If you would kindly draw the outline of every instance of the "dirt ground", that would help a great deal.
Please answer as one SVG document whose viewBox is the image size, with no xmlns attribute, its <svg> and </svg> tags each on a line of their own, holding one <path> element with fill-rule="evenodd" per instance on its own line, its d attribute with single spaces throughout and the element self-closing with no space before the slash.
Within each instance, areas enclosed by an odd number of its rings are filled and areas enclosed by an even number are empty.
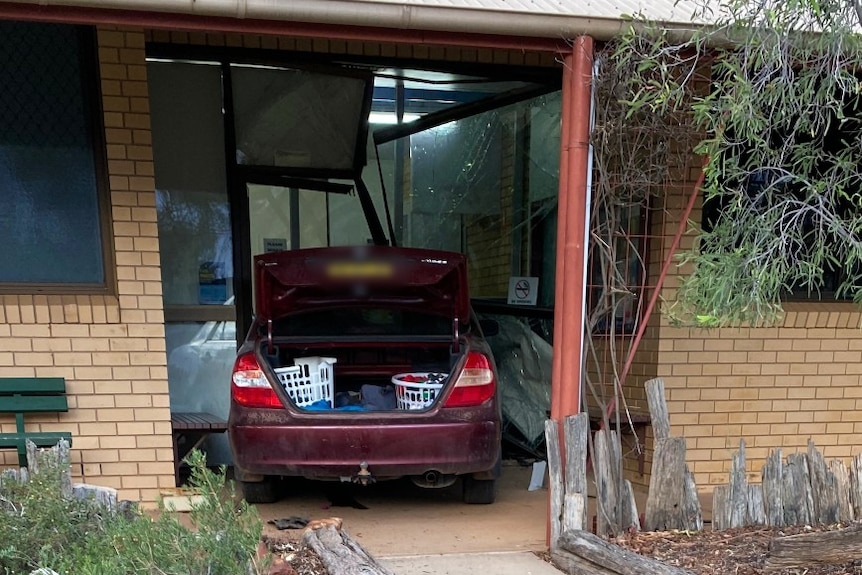
<svg viewBox="0 0 862 575">
<path fill-rule="evenodd" d="M 692 534 L 681 532 L 658 532 L 629 534 L 616 540 L 618 544 L 639 553 L 688 570 L 699 575 L 759 575 L 766 573 L 764 569 L 770 542 L 777 537 L 810 531 L 811 527 L 768 528 L 757 527 L 748 527 L 719 532 L 705 531 Z M 804 568 L 772 571 L 770 575 L 845 575 L 862 573 L 862 562 L 858 561 L 837 565 L 811 565 Z M 835 529 L 837 525 L 825 529 Z"/>
<path fill-rule="evenodd" d="M 531 469 L 514 463 L 504 466 L 497 502 L 491 505 L 467 505 L 462 502 L 460 482 L 446 489 L 422 489 L 407 481 L 382 482 L 368 487 L 355 487 L 342 490 L 338 484 L 289 479 L 284 485 L 285 496 L 278 503 L 257 506 L 264 521 L 295 516 L 313 519 L 335 516 L 343 518 L 345 529 L 364 547 L 377 557 L 493 551 L 540 551 L 546 549 L 547 490 L 528 491 Z M 301 535 L 299 530 L 277 530 L 273 525 L 265 524 L 265 535 L 282 540 L 295 540 Z M 350 505 L 355 503 L 368 509 L 362 509 Z"/>
</svg>

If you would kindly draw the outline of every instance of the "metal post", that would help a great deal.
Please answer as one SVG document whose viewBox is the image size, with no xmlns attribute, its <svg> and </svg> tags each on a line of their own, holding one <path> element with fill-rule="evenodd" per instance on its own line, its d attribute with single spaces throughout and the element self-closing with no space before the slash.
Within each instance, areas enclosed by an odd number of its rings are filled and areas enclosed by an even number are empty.
<svg viewBox="0 0 862 575">
<path fill-rule="evenodd" d="M 558 421 L 579 411 L 582 368 L 582 345 L 584 334 L 584 285 L 586 250 L 585 242 L 587 226 L 588 200 L 587 188 L 589 164 L 589 139 L 591 100 L 591 83 L 593 63 L 593 38 L 582 35 L 574 41 L 572 52 L 564 57 L 564 66 L 561 153 L 556 272 L 554 351 L 552 386 L 551 417 Z"/>
</svg>

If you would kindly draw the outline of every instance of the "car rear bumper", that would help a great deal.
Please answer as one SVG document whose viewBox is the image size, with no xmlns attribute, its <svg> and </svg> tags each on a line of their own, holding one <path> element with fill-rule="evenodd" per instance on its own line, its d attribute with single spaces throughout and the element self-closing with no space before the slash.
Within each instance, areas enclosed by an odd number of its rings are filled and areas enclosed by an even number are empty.
<svg viewBox="0 0 862 575">
<path fill-rule="evenodd" d="M 280 425 L 276 426 L 232 425 L 228 431 L 236 465 L 244 474 L 298 476 L 314 479 L 328 479 L 352 476 L 359 471 L 361 462 L 367 462 L 372 475 L 381 479 L 423 474 L 432 470 L 444 474 L 484 473 L 494 469 L 500 455 L 500 427 L 498 421 L 460 421 L 430 424 L 394 423 L 345 426 L 311 425 Z"/>
</svg>

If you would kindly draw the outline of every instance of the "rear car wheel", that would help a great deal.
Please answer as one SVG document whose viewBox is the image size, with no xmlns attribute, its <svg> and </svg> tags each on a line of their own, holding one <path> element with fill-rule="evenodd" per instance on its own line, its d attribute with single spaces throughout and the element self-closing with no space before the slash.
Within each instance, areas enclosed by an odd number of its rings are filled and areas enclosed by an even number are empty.
<svg viewBox="0 0 862 575">
<path fill-rule="evenodd" d="M 275 482 L 272 478 L 267 478 L 260 482 L 248 482 L 240 481 L 243 497 L 249 504 L 257 504 L 272 503 L 278 500 L 278 495 Z"/>
<path fill-rule="evenodd" d="M 476 479 L 471 476 L 467 476 L 463 478 L 463 502 L 469 504 L 490 504 L 495 502 L 497 491 L 497 479 Z"/>
</svg>

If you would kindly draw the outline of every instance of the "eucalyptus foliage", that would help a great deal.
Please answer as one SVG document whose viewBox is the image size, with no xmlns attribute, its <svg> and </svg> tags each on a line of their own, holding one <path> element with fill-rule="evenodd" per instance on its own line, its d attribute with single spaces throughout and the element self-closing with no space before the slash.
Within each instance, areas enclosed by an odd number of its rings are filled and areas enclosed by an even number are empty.
<svg viewBox="0 0 862 575">
<path fill-rule="evenodd" d="M 681 256 L 691 271 L 683 277 L 673 311 L 676 318 L 706 326 L 771 323 L 782 315 L 782 301 L 792 289 L 818 295 L 830 270 L 841 270 L 840 281 L 829 297 L 847 297 L 862 303 L 862 45 L 859 18 L 853 1 L 805 0 L 729 0 L 714 11 L 704 8 L 700 16 L 713 24 L 678 42 L 667 32 L 638 22 L 614 44 L 606 65 L 613 70 L 632 70 L 620 100 L 625 106 L 624 122 L 636 123 L 645 113 L 692 123 L 701 134 L 695 151 L 706 158 L 703 189 L 705 201 L 721 207 L 716 219 L 699 231 L 697 247 Z"/>
</svg>

